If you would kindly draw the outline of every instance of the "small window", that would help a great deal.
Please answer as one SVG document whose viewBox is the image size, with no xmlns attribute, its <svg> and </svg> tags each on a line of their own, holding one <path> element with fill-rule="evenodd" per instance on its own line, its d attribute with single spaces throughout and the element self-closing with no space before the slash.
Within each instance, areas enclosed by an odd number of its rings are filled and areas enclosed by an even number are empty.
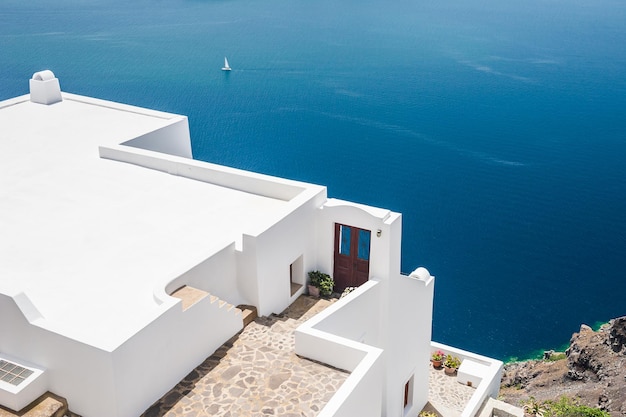
<svg viewBox="0 0 626 417">
<path fill-rule="evenodd" d="M 16 386 L 18 385 L 31 375 L 33 372 L 32 370 L 22 367 L 11 362 L 4 360 L 0 360 L 0 380 Z"/>
</svg>

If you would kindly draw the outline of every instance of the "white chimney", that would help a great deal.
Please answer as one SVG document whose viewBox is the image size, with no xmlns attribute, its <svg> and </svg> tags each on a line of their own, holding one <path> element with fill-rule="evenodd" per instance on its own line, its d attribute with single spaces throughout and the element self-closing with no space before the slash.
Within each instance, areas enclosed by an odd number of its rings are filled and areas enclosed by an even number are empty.
<svg viewBox="0 0 626 417">
<path fill-rule="evenodd" d="M 62 101 L 61 91 L 59 81 L 55 76 L 53 72 L 49 70 L 46 70 L 34 73 L 32 77 L 29 81 L 30 87 L 30 98 L 31 102 L 42 104 L 51 104 Z"/>
</svg>

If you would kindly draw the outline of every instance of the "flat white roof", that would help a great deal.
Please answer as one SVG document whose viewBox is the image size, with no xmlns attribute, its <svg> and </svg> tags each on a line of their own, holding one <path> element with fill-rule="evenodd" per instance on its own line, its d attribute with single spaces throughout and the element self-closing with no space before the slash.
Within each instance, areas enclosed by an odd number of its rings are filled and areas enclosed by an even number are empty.
<svg viewBox="0 0 626 417">
<path fill-rule="evenodd" d="M 118 144 L 166 126 L 179 116 L 66 94 L 62 102 L 49 105 L 31 103 L 26 96 L 0 103 L 0 275 L 0 292 L 11 296 L 23 291 L 41 314 L 48 328 L 91 345 L 108 350 L 118 345 L 158 316 L 164 310 L 153 299 L 154 286 L 163 284 L 230 243 L 240 240 L 243 232 L 270 224 L 289 208 L 289 201 L 249 193 L 130 164 L 99 157 L 97 146 Z"/>
</svg>

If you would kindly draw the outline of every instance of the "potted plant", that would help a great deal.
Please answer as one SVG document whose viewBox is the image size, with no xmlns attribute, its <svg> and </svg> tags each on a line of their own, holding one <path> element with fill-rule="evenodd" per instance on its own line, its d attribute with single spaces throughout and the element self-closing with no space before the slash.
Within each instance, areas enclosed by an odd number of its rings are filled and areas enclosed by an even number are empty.
<svg viewBox="0 0 626 417">
<path fill-rule="evenodd" d="M 328 297 L 332 294 L 334 286 L 334 280 L 327 274 L 323 274 L 318 286 L 320 292 L 320 296 L 324 297 Z"/>
<path fill-rule="evenodd" d="M 436 350 L 431 356 L 431 360 L 433 367 L 437 369 L 441 368 L 445 355 L 443 351 L 439 350 Z"/>
<path fill-rule="evenodd" d="M 461 362 L 459 358 L 455 356 L 453 357 L 452 355 L 448 354 L 445 359 L 443 364 L 445 369 L 445 373 L 448 375 L 454 375 L 457 371 L 459 367 Z"/>
<path fill-rule="evenodd" d="M 309 279 L 308 289 L 309 295 L 310 295 L 314 297 L 320 297 L 319 283 L 323 274 L 319 271 L 311 271 L 308 273 Z"/>
<path fill-rule="evenodd" d="M 331 295 L 334 287 L 334 280 L 327 274 L 323 273 L 319 271 L 312 271 L 308 273 L 310 281 L 309 288 L 309 294 L 315 296 L 320 296 L 327 297 Z"/>
</svg>

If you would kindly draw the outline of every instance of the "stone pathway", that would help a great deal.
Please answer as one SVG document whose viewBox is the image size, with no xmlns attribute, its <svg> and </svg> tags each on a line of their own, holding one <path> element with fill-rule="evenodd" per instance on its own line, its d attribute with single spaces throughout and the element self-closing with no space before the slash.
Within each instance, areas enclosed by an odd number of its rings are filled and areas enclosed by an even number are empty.
<svg viewBox="0 0 626 417">
<path fill-rule="evenodd" d="M 295 417 L 316 416 L 350 374 L 295 355 L 294 331 L 297 326 L 322 310 L 334 301 L 302 296 L 280 315 L 258 318 L 220 348 L 145 412 L 141 417 L 221 416 L 225 417 L 246 416 L 254 417 L 275 416 Z"/>
<path fill-rule="evenodd" d="M 64 398 L 57 396 L 49 392 L 46 392 L 27 407 L 19 412 L 15 412 L 4 407 L 0 406 L 0 417 L 62 417 L 68 415 L 67 402 Z"/>
<path fill-rule="evenodd" d="M 460 384 L 457 380 L 456 375 L 452 376 L 446 375 L 443 369 L 434 369 L 431 365 L 429 377 L 429 396 L 428 394 L 429 404 L 423 409 L 436 412 L 440 417 L 459 417 L 476 389 L 466 385 Z"/>
</svg>

